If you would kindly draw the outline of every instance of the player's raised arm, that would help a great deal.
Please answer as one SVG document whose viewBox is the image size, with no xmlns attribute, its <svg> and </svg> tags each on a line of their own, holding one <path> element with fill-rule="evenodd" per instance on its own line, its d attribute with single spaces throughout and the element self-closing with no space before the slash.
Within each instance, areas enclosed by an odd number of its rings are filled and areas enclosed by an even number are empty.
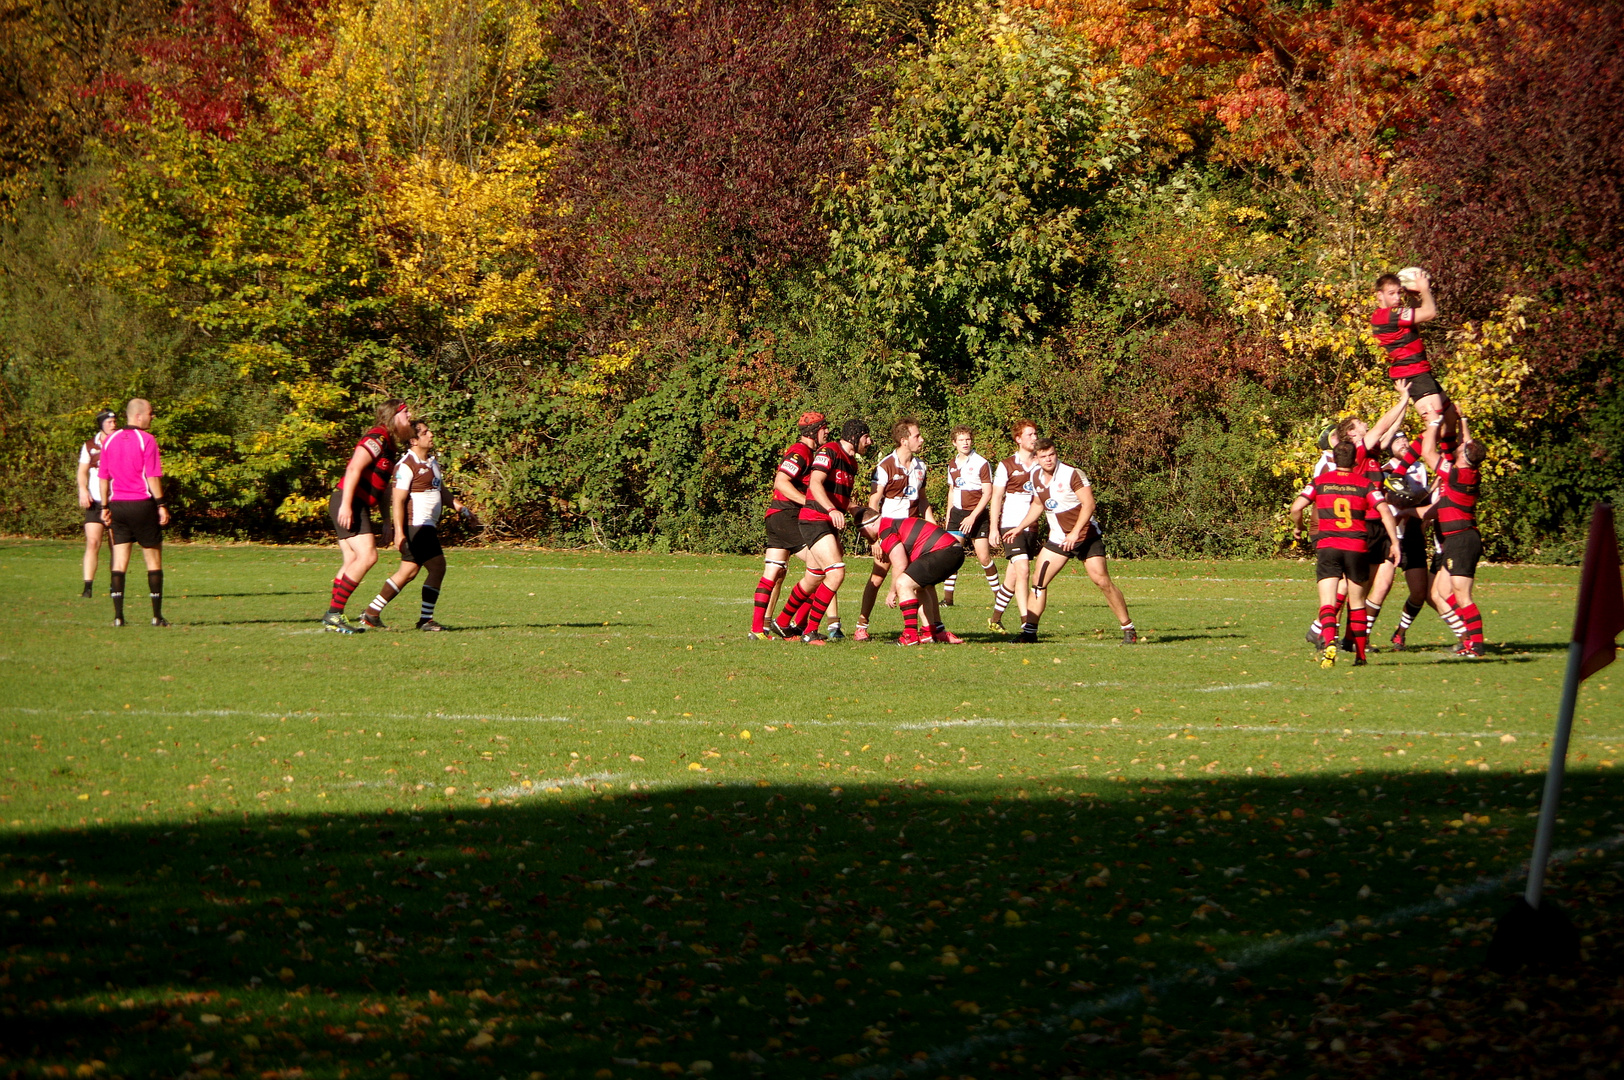
<svg viewBox="0 0 1624 1080">
<path fill-rule="evenodd" d="M 1443 422 L 1442 415 L 1432 418 L 1423 430 L 1421 444 L 1421 457 L 1430 471 L 1437 472 L 1441 456 L 1438 443 Z"/>
<path fill-rule="evenodd" d="M 1438 313 L 1434 296 L 1431 289 L 1430 275 L 1423 270 L 1417 279 L 1415 291 L 1420 300 L 1420 306 L 1414 309 L 1412 319 L 1415 324 L 1434 320 Z"/>
<path fill-rule="evenodd" d="M 1410 403 L 1409 383 L 1406 379 L 1398 382 L 1400 393 L 1397 402 L 1368 429 L 1364 438 L 1364 445 L 1367 452 L 1383 444 L 1387 436 L 1403 418 Z"/>
</svg>

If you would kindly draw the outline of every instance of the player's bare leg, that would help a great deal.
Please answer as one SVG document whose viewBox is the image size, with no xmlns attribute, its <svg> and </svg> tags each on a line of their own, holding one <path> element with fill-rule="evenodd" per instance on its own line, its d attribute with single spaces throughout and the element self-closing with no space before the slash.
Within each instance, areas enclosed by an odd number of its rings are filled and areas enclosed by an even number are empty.
<svg viewBox="0 0 1624 1080">
<path fill-rule="evenodd" d="M 1429 575 L 1424 567 L 1412 567 L 1404 572 L 1408 594 L 1399 618 L 1399 624 L 1392 637 L 1390 643 L 1395 650 L 1403 650 L 1406 646 L 1406 635 L 1415 618 L 1429 604 Z"/>
<path fill-rule="evenodd" d="M 1137 633 L 1123 593 L 1110 577 L 1107 560 L 1104 556 L 1094 556 L 1084 560 L 1084 567 L 1090 579 L 1101 591 L 1109 607 L 1119 622 L 1124 644 L 1137 644 Z"/>
<path fill-rule="evenodd" d="M 1030 588 L 1022 614 L 1023 620 L 1021 633 L 1013 640 L 1018 643 L 1033 643 L 1037 641 L 1037 632 L 1042 615 L 1046 609 L 1048 588 L 1063 569 L 1067 561 L 1066 557 L 1044 548 L 1029 568 Z"/>
<path fill-rule="evenodd" d="M 750 638 L 756 639 L 765 637 L 765 626 L 767 615 L 772 609 L 779 587 L 787 572 L 788 551 L 781 548 L 769 548 L 765 551 L 763 573 L 757 584 L 753 600 L 753 612 Z"/>
<path fill-rule="evenodd" d="M 1461 644 L 1466 642 L 1464 622 L 1457 609 L 1452 575 L 1445 570 L 1441 570 L 1432 576 L 1431 589 L 1429 599 L 1433 607 Z"/>
<path fill-rule="evenodd" d="M 864 587 L 857 624 L 853 637 L 856 642 L 869 640 L 868 624 L 875 604 L 891 567 L 876 544 L 873 548 L 873 560 L 871 572 Z"/>
<path fill-rule="evenodd" d="M 434 612 L 446 571 L 446 561 L 444 556 L 440 554 L 423 565 L 427 573 L 421 596 L 419 618 L 416 625 L 417 629 L 425 631 L 441 631 L 446 629 L 434 620 Z"/>
<path fill-rule="evenodd" d="M 1458 656 L 1482 656 L 1486 654 L 1486 643 L 1483 631 L 1483 622 L 1481 613 L 1473 598 L 1474 578 L 1452 574 L 1450 584 L 1455 613 L 1462 622 L 1464 633 L 1460 647 L 1455 651 Z"/>
<path fill-rule="evenodd" d="M 105 526 L 101 521 L 84 523 L 86 544 L 83 560 L 83 577 L 84 585 L 83 598 L 90 598 L 93 594 L 93 585 L 99 566 L 99 553 L 105 534 Z"/>
<path fill-rule="evenodd" d="M 1333 605 L 1335 609 L 1335 618 L 1339 621 L 1341 612 L 1346 602 L 1347 588 L 1345 579 L 1335 579 L 1338 583 Z M 1322 619 L 1316 618 L 1311 624 L 1305 637 L 1308 643 L 1318 648 L 1322 631 Z"/>
<path fill-rule="evenodd" d="M 1028 615 L 1029 569 L 1030 559 L 1024 558 L 1009 561 L 1006 571 L 1002 592 L 995 595 L 993 615 L 988 620 L 989 628 L 1003 633 L 1002 616 L 1007 605 L 1012 598 L 1025 625 Z"/>
<path fill-rule="evenodd" d="M 384 609 L 417 575 L 421 565 L 403 556 L 401 563 L 396 572 L 385 580 L 379 594 L 375 597 L 359 620 L 369 629 L 377 630 L 386 629 L 380 617 Z M 441 557 L 442 569 L 443 574 L 443 557 Z"/>
</svg>

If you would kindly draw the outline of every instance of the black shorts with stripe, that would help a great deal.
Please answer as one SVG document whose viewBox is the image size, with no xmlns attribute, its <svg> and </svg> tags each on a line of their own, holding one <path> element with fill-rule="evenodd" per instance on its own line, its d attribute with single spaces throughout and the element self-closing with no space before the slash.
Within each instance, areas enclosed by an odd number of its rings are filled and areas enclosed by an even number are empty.
<svg viewBox="0 0 1624 1080">
<path fill-rule="evenodd" d="M 1412 376 L 1407 380 L 1410 384 L 1410 396 L 1412 401 L 1419 401 L 1433 395 L 1438 395 L 1445 408 L 1449 403 L 1449 398 L 1431 372 L 1425 372 Z"/>
<path fill-rule="evenodd" d="M 111 500 L 107 504 L 111 514 L 111 528 L 114 545 L 137 543 L 143 548 L 160 548 L 162 544 L 162 534 L 156 500 L 149 498 L 141 500 Z"/>
<path fill-rule="evenodd" d="M 805 547 L 796 510 L 778 510 L 766 516 L 766 548 L 771 549 L 780 549 L 792 554 Z"/>
<path fill-rule="evenodd" d="M 1321 546 L 1316 553 L 1316 580 L 1324 580 L 1330 578 L 1346 578 L 1352 582 L 1363 583 L 1371 577 L 1368 553 Z"/>
<path fill-rule="evenodd" d="M 1386 530 L 1380 522 L 1371 522 L 1367 536 L 1367 562 L 1373 572 L 1382 562 L 1386 560 L 1391 549 L 1391 543 Z"/>
<path fill-rule="evenodd" d="M 1035 559 L 1043 544 L 1043 538 L 1046 528 L 1038 522 L 1018 533 L 1013 539 L 1003 544 L 1004 555 L 1007 560 L 1014 561 L 1021 559 Z"/>
<path fill-rule="evenodd" d="M 963 525 L 970 512 L 971 508 L 958 508 L 950 507 L 946 526 L 948 531 L 962 533 L 966 540 L 988 539 L 989 533 L 989 512 L 984 508 L 976 517 L 972 526 L 967 529 Z"/>
</svg>

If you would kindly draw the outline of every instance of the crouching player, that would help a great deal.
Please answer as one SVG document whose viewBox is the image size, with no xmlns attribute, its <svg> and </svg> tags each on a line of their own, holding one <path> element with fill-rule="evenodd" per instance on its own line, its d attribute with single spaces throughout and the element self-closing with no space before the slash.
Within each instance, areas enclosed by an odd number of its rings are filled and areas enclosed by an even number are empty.
<svg viewBox="0 0 1624 1080">
<path fill-rule="evenodd" d="M 1081 558 L 1088 576 L 1103 593 L 1122 630 L 1124 644 L 1135 644 L 1138 637 L 1123 594 L 1110 578 L 1103 535 L 1094 514 L 1096 502 L 1089 479 L 1082 471 L 1059 461 L 1054 441 L 1042 438 L 1035 443 L 1036 470 L 1032 475 L 1033 500 L 1024 520 L 1024 527 L 1033 526 L 1041 515 L 1047 515 L 1048 534 L 1031 570 L 1031 590 L 1021 633 L 1013 640 L 1018 643 L 1036 643 L 1039 622 L 1046 607 L 1048 588 L 1072 558 Z"/>
<path fill-rule="evenodd" d="M 887 598 L 887 605 L 900 607 L 904 621 L 904 629 L 897 643 L 906 646 L 932 640 L 952 644 L 964 644 L 963 640 L 949 632 L 941 621 L 935 586 L 956 573 L 965 559 L 965 550 L 960 540 L 946 530 L 921 518 L 913 517 L 898 519 L 883 518 L 871 508 L 865 515 L 862 532 L 879 547 L 893 571 L 893 583 Z M 922 605 L 926 616 L 925 629 L 921 630 L 919 618 Z"/>
<path fill-rule="evenodd" d="M 360 620 L 368 629 L 385 629 L 380 617 L 385 606 L 425 568 L 428 575 L 423 587 L 417 630 L 443 632 L 446 628 L 433 619 L 447 565 L 436 529 L 443 512 L 443 470 L 433 450 L 433 433 L 424 421 L 415 421 L 408 448 L 395 470 L 392 494 L 392 519 L 402 560 L 398 571 L 387 580 Z M 453 495 L 454 509 L 463 511 L 462 502 Z"/>
<path fill-rule="evenodd" d="M 1396 561 L 1400 553 L 1393 516 L 1380 487 L 1358 461 L 1357 447 L 1351 442 L 1338 442 L 1333 451 L 1334 468 L 1315 477 L 1290 508 L 1295 537 L 1302 538 L 1302 514 L 1310 501 L 1315 508 L 1318 531 L 1316 573 L 1320 607 L 1322 667 L 1331 668 L 1336 660 L 1337 598 L 1339 583 L 1345 579 L 1350 626 L 1354 638 L 1355 666 L 1367 664 L 1368 626 L 1365 602 L 1371 571 L 1369 560 L 1369 532 L 1365 518 L 1369 507 L 1376 506 L 1388 541 L 1387 560 Z"/>
</svg>

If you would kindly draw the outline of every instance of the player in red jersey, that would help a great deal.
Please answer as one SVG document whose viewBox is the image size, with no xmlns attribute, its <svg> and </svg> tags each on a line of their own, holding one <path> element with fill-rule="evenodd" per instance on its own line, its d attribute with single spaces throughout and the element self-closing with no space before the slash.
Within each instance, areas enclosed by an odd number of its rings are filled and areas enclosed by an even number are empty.
<svg viewBox="0 0 1624 1080">
<path fill-rule="evenodd" d="M 756 587 L 750 639 L 766 639 L 766 625 L 774 592 L 787 572 L 787 560 L 793 553 L 806 559 L 805 546 L 800 534 L 798 515 L 806 500 L 807 481 L 814 451 L 828 439 L 829 428 L 824 413 L 809 410 L 801 415 L 797 423 L 798 439 L 786 448 L 774 476 L 773 497 L 766 510 L 766 528 L 767 536 L 763 574 Z"/>
<path fill-rule="evenodd" d="M 344 477 L 331 498 L 329 511 L 343 556 L 343 565 L 333 584 L 330 606 L 321 623 L 327 630 L 344 635 L 362 632 L 345 618 L 344 609 L 348 599 L 377 560 L 377 542 L 390 543 L 391 531 L 386 509 L 376 524 L 372 519 L 373 512 L 381 506 L 387 508 L 398 444 L 409 441 L 413 433 L 413 421 L 407 404 L 393 397 L 376 406 L 376 422 L 358 441 L 345 470 Z"/>
<path fill-rule="evenodd" d="M 1089 577 L 1102 593 L 1121 627 L 1123 644 L 1137 644 L 1138 637 L 1123 594 L 1110 577 L 1102 530 L 1095 515 L 1096 501 L 1089 478 L 1080 470 L 1059 461 L 1054 441 L 1042 438 L 1035 443 L 1035 468 L 1030 477 L 1034 497 L 1020 527 L 1037 529 L 1045 536 L 1031 571 L 1031 587 L 1021 632 L 1013 641 L 1017 643 L 1035 643 L 1041 615 L 1046 608 L 1048 588 L 1071 559 L 1080 558 Z M 1046 535 L 1038 521 L 1047 516 Z"/>
<path fill-rule="evenodd" d="M 1448 595 L 1439 597 L 1458 614 L 1466 633 L 1454 655 L 1466 657 L 1483 657 L 1487 652 L 1481 613 L 1473 599 L 1475 573 L 1483 548 L 1476 517 L 1481 481 L 1480 467 L 1487 454 L 1485 445 L 1468 438 L 1463 422 L 1461 442 L 1452 460 L 1440 452 L 1438 444 L 1442 426 L 1441 418 L 1430 423 L 1423 433 L 1421 453 L 1425 463 L 1439 474 L 1435 502 L 1426 513 L 1436 524 L 1442 548 L 1443 568 L 1448 574 Z"/>
<path fill-rule="evenodd" d="M 965 548 L 957 537 L 933 523 L 918 517 L 882 518 L 878 510 L 866 510 L 862 531 L 882 553 L 895 573 L 886 604 L 900 608 L 904 621 L 904 629 L 896 644 L 906 646 L 932 640 L 961 645 L 963 640 L 948 632 L 941 622 L 935 586 L 957 572 L 965 558 Z M 934 633 L 921 632 L 919 619 L 923 607 L 927 625 Z"/>
<path fill-rule="evenodd" d="M 895 449 L 877 463 L 873 476 L 873 490 L 867 506 L 880 515 L 881 524 L 910 517 L 922 517 L 934 524 L 934 516 L 925 496 L 926 463 L 917 456 L 924 443 L 917 420 L 910 417 L 897 421 L 890 432 Z M 868 624 L 876 599 L 890 569 L 882 549 L 872 548 L 873 562 L 870 576 L 865 585 L 853 641 L 869 641 Z"/>
<path fill-rule="evenodd" d="M 1412 304 L 1397 274 L 1383 274 L 1377 279 L 1375 295 L 1376 309 L 1370 317 L 1371 330 L 1387 356 L 1389 376 L 1396 385 L 1407 382 L 1417 409 L 1428 422 L 1437 417 L 1444 417 L 1452 433 L 1458 415 L 1433 374 L 1418 327 L 1436 318 L 1438 314 L 1429 276 L 1423 271 L 1417 281 Z"/>
<path fill-rule="evenodd" d="M 1369 534 L 1366 522 L 1367 507 L 1377 505 L 1389 543 L 1388 558 L 1396 561 L 1399 551 L 1393 518 L 1381 488 L 1357 463 L 1356 445 L 1345 441 L 1334 448 L 1334 468 L 1314 478 L 1305 491 L 1315 507 L 1317 527 L 1317 577 L 1321 616 L 1322 667 L 1333 667 L 1337 655 L 1335 603 L 1340 579 L 1345 579 L 1355 647 L 1355 666 L 1365 665 L 1367 638 L 1364 603 L 1366 584 L 1370 577 L 1368 561 Z M 1291 518 L 1297 538 L 1302 538 L 1302 498 L 1292 505 Z"/>
<path fill-rule="evenodd" d="M 788 638 L 793 627 L 800 626 L 802 643 L 822 644 L 827 640 L 816 632 L 844 578 L 845 568 L 840 532 L 847 525 L 845 516 L 856 476 L 857 458 L 873 444 L 867 423 L 860 420 L 849 420 L 843 425 L 840 438 L 822 445 L 814 454 L 808 478 L 806 501 L 798 513 L 802 538 L 808 552 L 808 570 L 773 624 L 774 632 Z"/>
</svg>

